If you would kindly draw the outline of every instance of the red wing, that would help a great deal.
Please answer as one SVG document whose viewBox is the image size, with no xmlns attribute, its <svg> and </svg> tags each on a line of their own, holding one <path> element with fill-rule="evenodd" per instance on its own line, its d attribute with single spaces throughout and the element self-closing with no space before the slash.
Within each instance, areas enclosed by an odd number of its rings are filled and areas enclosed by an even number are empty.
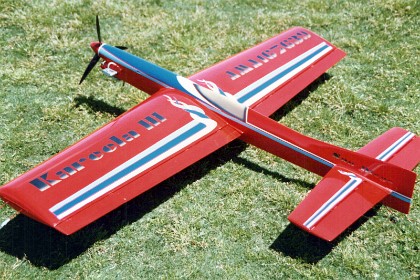
<svg viewBox="0 0 420 280">
<path fill-rule="evenodd" d="M 323 239 L 330 241 L 334 239 L 348 227 L 352 224 L 365 213 L 384 198 L 390 194 L 389 190 L 379 187 L 374 183 L 353 174 L 340 167 L 334 167 L 309 194 L 288 217 L 290 221 L 302 229 Z"/>
<path fill-rule="evenodd" d="M 202 108 L 190 98 L 166 91 L 166 95 L 160 94 L 155 95 L 77 143 L 4 186 L 0 190 L 0 196 L 16 209 L 37 220 L 51 226 L 68 235 L 74 232 L 152 187 L 238 137 L 238 133 L 212 112 Z"/>
<path fill-rule="evenodd" d="M 258 45 L 217 64 L 190 77 L 192 81 L 203 80 L 212 81 L 224 91 L 235 95 L 238 101 L 266 116 L 270 115 L 292 98 L 345 56 L 345 53 L 314 33 L 301 27 L 295 27 Z"/>
</svg>

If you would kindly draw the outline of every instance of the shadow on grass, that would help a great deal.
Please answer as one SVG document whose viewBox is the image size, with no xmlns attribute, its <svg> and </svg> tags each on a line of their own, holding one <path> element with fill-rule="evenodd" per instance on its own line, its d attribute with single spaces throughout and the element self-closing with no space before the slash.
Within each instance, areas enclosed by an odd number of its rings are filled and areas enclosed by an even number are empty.
<svg viewBox="0 0 420 280">
<path fill-rule="evenodd" d="M 306 263 L 315 264 L 321 260 L 331 252 L 335 246 L 337 246 L 340 242 L 351 234 L 366 222 L 371 217 L 375 216 L 380 206 L 377 206 L 366 213 L 352 225 L 343 233 L 331 242 L 325 241 L 302 230 L 290 223 L 286 228 L 271 245 L 270 248 L 273 250 L 295 259 L 298 259 Z"/>
<path fill-rule="evenodd" d="M 70 236 L 63 235 L 55 230 L 22 215 L 16 217 L 0 230 L 0 250 L 8 254 L 21 259 L 26 259 L 36 266 L 43 267 L 53 270 L 59 268 L 86 251 L 91 246 L 96 242 L 110 237 L 121 228 L 138 220 L 188 185 L 202 177 L 214 169 L 230 160 L 237 162 L 257 172 L 263 172 L 284 182 L 297 181 L 300 185 L 313 186 L 303 181 L 290 179 L 276 172 L 269 171 L 251 162 L 238 158 L 239 154 L 246 148 L 246 144 L 240 141 L 234 141 L 169 179 L 120 207 Z M 270 247 L 277 251 L 281 251 L 287 255 L 296 251 L 294 247 L 300 246 L 299 236 L 305 236 L 305 234 L 289 226 Z M 324 74 L 294 98 L 280 110 L 272 116 L 278 120 L 294 109 L 314 90 L 328 79 L 330 75 Z M 75 98 L 76 106 L 87 104 L 91 110 L 105 112 L 117 116 L 123 113 L 122 109 L 108 104 L 93 97 L 80 97 Z M 324 254 L 329 250 L 313 250 L 315 255 Z M 313 261 L 314 257 L 308 257 L 309 262 Z M 307 248 L 300 251 L 308 253 Z M 293 255 L 298 256 L 299 252 Z M 291 242 L 289 237 L 293 237 Z"/>
<path fill-rule="evenodd" d="M 69 236 L 64 235 L 53 229 L 37 222 L 21 214 L 16 217 L 0 230 L 0 250 L 15 257 L 28 260 L 36 266 L 45 267 L 52 270 L 61 267 L 84 252 L 97 241 L 105 239 L 111 236 L 121 228 L 136 221 L 170 198 L 186 186 L 202 177 L 213 169 L 223 164 L 243 151 L 246 147 L 245 143 L 238 141 L 234 141 L 209 156 L 132 200 L 79 231 Z"/>
<path fill-rule="evenodd" d="M 239 157 L 235 157 L 231 160 L 235 163 L 242 165 L 251 170 L 258 173 L 262 173 L 266 175 L 270 176 L 275 179 L 284 183 L 292 182 L 304 187 L 310 189 L 314 187 L 314 184 L 308 182 L 303 180 L 296 179 L 292 179 L 285 176 L 278 172 L 264 168 L 255 163 Z"/>
<path fill-rule="evenodd" d="M 86 104 L 89 108 L 91 110 L 94 112 L 100 112 L 107 113 L 115 117 L 116 117 L 124 113 L 125 111 L 121 108 L 114 106 L 110 105 L 107 103 L 103 101 L 97 99 L 91 96 L 85 97 L 87 96 L 76 96 L 74 100 L 75 100 L 75 107 L 78 107 L 82 105 L 82 104 Z"/>
<path fill-rule="evenodd" d="M 300 92 L 300 93 L 290 100 L 283 106 L 272 115 L 271 116 L 274 120 L 278 121 L 289 113 L 295 108 L 301 104 L 308 96 L 320 86 L 333 77 L 327 73 L 323 73 L 321 76 L 308 86 Z"/>
</svg>

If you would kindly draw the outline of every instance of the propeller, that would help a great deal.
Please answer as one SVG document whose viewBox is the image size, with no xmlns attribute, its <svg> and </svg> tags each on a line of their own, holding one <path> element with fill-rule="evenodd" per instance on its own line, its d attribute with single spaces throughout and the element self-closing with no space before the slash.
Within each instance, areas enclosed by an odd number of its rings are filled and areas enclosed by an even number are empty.
<svg viewBox="0 0 420 280">
<path fill-rule="evenodd" d="M 100 59 L 100 57 L 96 51 L 95 52 L 95 54 L 89 63 L 83 74 L 81 79 L 79 83 L 79 85 L 82 83 L 92 70 Z M 91 43 L 91 47 L 95 50 L 96 49 L 96 50 L 102 45 L 102 41 L 101 36 L 99 18 L 97 14 L 96 17 L 96 28 L 98 40 L 98 42 L 95 42 Z M 124 46 L 114 46 L 122 50 L 126 50 L 128 48 Z"/>
<path fill-rule="evenodd" d="M 79 85 L 81 84 L 91 71 L 99 60 L 100 60 L 100 56 L 99 55 L 95 53 L 95 55 L 93 57 L 85 70 L 79 83 Z"/>
<path fill-rule="evenodd" d="M 101 44 L 102 41 L 101 38 L 100 29 L 99 18 L 97 14 L 96 17 L 96 27 L 98 40 Z"/>
</svg>

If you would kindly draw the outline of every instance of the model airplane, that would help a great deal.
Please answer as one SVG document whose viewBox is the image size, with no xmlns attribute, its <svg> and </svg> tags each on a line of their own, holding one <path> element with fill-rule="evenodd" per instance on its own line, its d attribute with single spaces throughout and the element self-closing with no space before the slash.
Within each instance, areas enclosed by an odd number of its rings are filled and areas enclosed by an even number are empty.
<svg viewBox="0 0 420 280">
<path fill-rule="evenodd" d="M 326 240 L 332 240 L 376 204 L 380 202 L 404 213 L 408 213 L 415 182 L 416 174 L 411 171 L 420 161 L 420 138 L 412 133 L 400 128 L 393 128 L 356 152 L 337 147 L 305 136 L 276 122 L 268 117 L 337 62 L 344 57 L 345 53 L 319 36 L 303 28 L 296 27 L 190 77 L 185 78 L 126 52 L 123 47 L 115 47 L 101 42 L 99 22 L 96 17 L 97 30 L 99 41 L 90 44 L 95 53 L 80 82 L 84 80 L 99 60 L 103 60 L 101 67 L 105 74 L 124 81 L 150 94 L 149 98 L 72 146 L 0 188 L 0 196 L 8 204 L 24 214 L 65 234 L 71 234 L 235 139 L 240 139 L 324 177 L 319 183 L 289 216 L 289 220 L 304 230 Z"/>
</svg>

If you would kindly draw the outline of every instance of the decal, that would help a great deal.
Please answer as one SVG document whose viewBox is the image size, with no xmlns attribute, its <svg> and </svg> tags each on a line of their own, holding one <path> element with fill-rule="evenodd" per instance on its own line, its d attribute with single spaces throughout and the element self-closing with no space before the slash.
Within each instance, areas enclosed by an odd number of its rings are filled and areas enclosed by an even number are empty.
<svg viewBox="0 0 420 280">
<path fill-rule="evenodd" d="M 258 80 L 236 93 L 235 96 L 239 102 L 247 106 L 250 106 L 273 90 L 278 87 L 309 66 L 324 55 L 331 51 L 333 48 L 324 42 L 323 42 L 295 58 Z"/>
<path fill-rule="evenodd" d="M 362 183 L 362 179 L 356 176 L 355 174 L 338 170 L 343 175 L 347 176 L 351 179 L 341 188 L 328 200 L 311 216 L 302 224 L 309 229 L 313 227 L 324 217 L 336 206 L 342 201 L 354 190 Z"/>
<path fill-rule="evenodd" d="M 269 63 L 270 61 L 287 52 L 287 50 L 294 48 L 297 45 L 302 43 L 311 37 L 311 35 L 304 31 L 300 31 L 295 34 L 263 51 L 258 55 L 256 57 L 250 58 L 244 63 L 238 65 L 233 68 L 235 69 L 228 70 L 225 72 L 231 80 L 235 80 L 243 76 L 264 64 Z"/>
<path fill-rule="evenodd" d="M 202 79 L 197 81 L 200 82 L 204 84 L 212 91 L 217 94 L 219 94 L 223 96 L 231 96 L 231 94 L 230 93 L 226 93 L 221 89 L 214 83 L 213 82 Z"/>
<path fill-rule="evenodd" d="M 162 123 L 166 121 L 166 118 L 165 118 L 157 113 L 155 111 L 154 113 L 142 120 L 138 121 L 138 123 L 148 130 L 150 130 Z"/>
<path fill-rule="evenodd" d="M 109 143 L 103 146 L 100 150 L 94 151 L 81 158 L 77 161 L 69 165 L 62 168 L 58 171 L 54 172 L 48 171 L 36 178 L 30 181 L 29 183 L 37 188 L 41 191 L 44 191 L 51 187 L 56 185 L 62 181 L 70 177 L 75 175 L 79 172 L 85 169 L 84 162 L 88 160 L 95 161 L 102 159 L 105 155 L 113 152 L 117 150 L 117 147 L 122 147 L 140 136 L 136 131 L 132 130 L 119 137 L 113 136 L 109 137 Z"/>
<path fill-rule="evenodd" d="M 122 185 L 152 167 L 169 158 L 189 145 L 200 139 L 212 131 L 217 127 L 217 122 L 209 118 L 202 109 L 196 106 L 190 105 L 167 96 L 168 100 L 172 105 L 189 113 L 192 119 L 191 121 L 158 141 L 149 147 L 96 180 L 59 203 L 49 209 L 58 219 L 62 219 L 78 210 L 89 203 Z"/>
<path fill-rule="evenodd" d="M 382 161 L 386 161 L 400 149 L 406 144 L 413 138 L 414 138 L 415 134 L 410 132 L 407 132 L 407 133 L 395 142 L 389 147 L 385 150 L 379 155 L 375 158 Z"/>
<path fill-rule="evenodd" d="M 109 143 L 105 144 L 101 149 L 88 153 L 83 157 L 67 166 L 62 167 L 57 171 L 48 171 L 36 178 L 32 179 L 29 183 L 41 191 L 44 191 L 66 179 L 77 174 L 81 171 L 85 169 L 84 163 L 87 161 L 98 161 L 105 157 L 106 155 L 115 152 L 119 148 L 123 147 L 134 140 L 140 137 L 140 134 L 134 129 L 118 137 L 114 136 L 108 137 Z M 166 118 L 155 112 L 144 119 L 152 123 L 150 124 L 141 119 L 138 123 L 149 130 L 158 125 L 166 121 Z"/>
</svg>

